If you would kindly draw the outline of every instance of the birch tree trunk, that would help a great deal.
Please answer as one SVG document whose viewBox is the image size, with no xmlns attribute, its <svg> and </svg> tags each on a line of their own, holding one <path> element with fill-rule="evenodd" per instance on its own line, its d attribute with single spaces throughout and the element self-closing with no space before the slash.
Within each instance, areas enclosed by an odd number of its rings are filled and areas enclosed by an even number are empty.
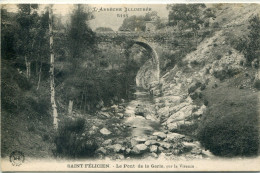
<svg viewBox="0 0 260 173">
<path fill-rule="evenodd" d="M 69 100 L 68 113 L 70 116 L 72 114 L 73 106 L 73 100 Z"/>
<path fill-rule="evenodd" d="M 42 61 L 40 67 L 40 68 L 38 76 L 38 80 L 37 89 L 35 90 L 38 90 L 40 85 L 41 80 L 42 66 Z"/>
<path fill-rule="evenodd" d="M 26 76 L 28 80 L 30 77 L 30 66 L 31 64 L 28 60 L 27 56 L 25 56 L 25 60 L 26 70 Z"/>
<path fill-rule="evenodd" d="M 49 25 L 50 43 L 50 80 L 51 98 L 51 102 L 53 114 L 53 123 L 54 129 L 57 129 L 58 127 L 58 117 L 57 108 L 55 100 L 55 91 L 54 74 L 54 57 L 53 40 L 53 35 L 52 20 L 53 16 L 52 9 L 52 5 L 50 5 L 49 8 Z"/>
</svg>

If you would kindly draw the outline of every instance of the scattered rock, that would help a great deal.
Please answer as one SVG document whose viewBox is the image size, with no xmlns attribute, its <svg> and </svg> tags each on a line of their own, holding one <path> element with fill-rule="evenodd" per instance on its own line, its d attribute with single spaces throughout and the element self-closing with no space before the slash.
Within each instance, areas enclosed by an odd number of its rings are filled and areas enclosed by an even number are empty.
<svg viewBox="0 0 260 173">
<path fill-rule="evenodd" d="M 112 144 L 112 140 L 110 139 L 105 140 L 102 144 L 103 145 L 108 145 Z"/>
<path fill-rule="evenodd" d="M 131 152 L 134 154 L 141 154 L 145 152 L 145 150 L 146 152 L 148 148 L 147 147 L 145 144 L 136 144 L 138 145 L 134 146 Z"/>
<path fill-rule="evenodd" d="M 114 152 L 118 152 L 117 153 L 121 151 L 122 147 L 120 144 L 115 144 L 114 146 L 113 144 L 114 150 Z"/>
<path fill-rule="evenodd" d="M 202 150 L 196 147 L 191 150 L 191 154 L 199 155 L 202 154 Z"/>
<path fill-rule="evenodd" d="M 157 136 L 149 136 L 148 139 L 151 140 L 156 140 L 157 138 Z"/>
<path fill-rule="evenodd" d="M 145 143 L 145 145 L 149 146 L 152 145 L 158 145 L 159 147 L 159 142 L 155 140 L 147 140 Z"/>
<path fill-rule="evenodd" d="M 169 115 L 169 106 L 165 106 L 167 107 L 160 108 L 157 112 L 160 117 L 168 117 Z"/>
<path fill-rule="evenodd" d="M 185 136 L 177 133 L 170 133 L 166 135 L 168 136 L 167 137 L 165 141 L 170 142 L 172 142 L 185 138 Z"/>
<path fill-rule="evenodd" d="M 125 158 L 123 154 L 117 154 L 113 156 L 112 155 L 112 160 L 123 160 Z"/>
<path fill-rule="evenodd" d="M 106 154 L 107 153 L 106 148 L 105 150 L 102 146 L 101 148 L 97 149 L 96 153 L 97 151 L 97 153 Z"/>
<path fill-rule="evenodd" d="M 160 146 L 166 149 L 172 148 L 171 147 L 172 145 L 170 143 L 166 142 L 160 142 Z"/>
<path fill-rule="evenodd" d="M 192 114 L 196 117 L 197 117 L 201 116 L 206 110 L 206 106 L 204 105 L 202 105 L 197 111 Z"/>
<path fill-rule="evenodd" d="M 164 148 L 160 146 L 159 148 L 158 146 L 158 151 L 160 152 L 164 151 Z"/>
<path fill-rule="evenodd" d="M 108 129 L 104 128 L 103 127 L 100 131 L 101 134 L 106 135 L 110 135 L 111 133 Z"/>
<path fill-rule="evenodd" d="M 158 158 L 158 155 L 155 153 L 151 153 L 151 156 L 155 158 Z"/>
<path fill-rule="evenodd" d="M 170 108 L 169 110 L 170 114 L 171 115 L 177 112 L 184 107 L 190 104 L 191 103 L 184 102 L 182 103 Z"/>
<path fill-rule="evenodd" d="M 136 138 L 132 138 L 131 141 L 131 145 L 132 147 L 136 145 L 141 143 L 145 143 L 146 142 L 146 138 L 142 137 L 134 137 Z"/>
<path fill-rule="evenodd" d="M 178 129 L 178 123 L 174 122 L 169 124 L 168 123 L 167 127 L 170 132 L 174 131 L 174 130 Z"/>
<path fill-rule="evenodd" d="M 168 157 L 173 155 L 171 154 L 173 153 L 165 153 L 165 156 L 169 156 Z"/>
<path fill-rule="evenodd" d="M 118 112 L 118 106 L 116 105 L 112 105 L 111 108 L 113 112 Z"/>
<path fill-rule="evenodd" d="M 140 111 L 141 110 L 136 110 L 135 113 L 135 115 L 144 116 L 144 112 Z"/>
<path fill-rule="evenodd" d="M 166 134 L 163 132 L 154 132 L 153 134 L 154 136 L 158 136 L 159 138 L 164 139 L 166 138 Z"/>
<path fill-rule="evenodd" d="M 129 154 L 131 151 L 131 149 L 129 148 L 126 149 L 126 154 Z"/>
<path fill-rule="evenodd" d="M 124 114 L 122 113 L 118 113 L 116 114 L 120 117 L 118 118 L 123 118 L 124 116 Z"/>
<path fill-rule="evenodd" d="M 104 107 L 100 109 L 102 110 L 100 111 L 106 111 L 108 109 Z"/>
<path fill-rule="evenodd" d="M 109 113 L 105 112 L 99 112 L 99 115 L 103 116 L 101 117 L 110 118 L 111 117 Z"/>
<path fill-rule="evenodd" d="M 158 146 L 154 145 L 151 145 L 150 148 L 150 152 L 151 152 L 154 153 L 152 152 L 156 153 L 158 150 Z"/>
<path fill-rule="evenodd" d="M 171 124 L 170 123 L 178 121 L 183 120 L 187 117 L 190 116 L 194 107 L 194 105 L 190 105 L 183 107 L 181 110 L 171 115 L 167 121 L 167 124 Z"/>
<path fill-rule="evenodd" d="M 184 141 L 189 142 L 193 142 L 193 139 L 191 137 L 185 136 Z"/>
</svg>

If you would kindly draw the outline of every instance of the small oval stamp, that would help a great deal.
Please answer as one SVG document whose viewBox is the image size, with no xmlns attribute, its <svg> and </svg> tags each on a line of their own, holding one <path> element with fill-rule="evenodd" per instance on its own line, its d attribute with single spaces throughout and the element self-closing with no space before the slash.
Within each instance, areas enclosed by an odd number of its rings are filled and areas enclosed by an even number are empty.
<svg viewBox="0 0 260 173">
<path fill-rule="evenodd" d="M 9 157 L 10 161 L 11 162 L 13 166 L 19 166 L 24 162 L 25 158 L 24 154 L 20 151 L 13 151 L 10 155 Z"/>
</svg>

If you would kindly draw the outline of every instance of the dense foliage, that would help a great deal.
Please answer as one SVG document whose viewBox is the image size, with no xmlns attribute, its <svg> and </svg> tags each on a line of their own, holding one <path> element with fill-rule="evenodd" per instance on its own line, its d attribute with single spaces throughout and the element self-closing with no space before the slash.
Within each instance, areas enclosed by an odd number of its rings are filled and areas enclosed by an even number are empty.
<svg viewBox="0 0 260 173">
<path fill-rule="evenodd" d="M 157 14 L 157 12 L 153 11 L 148 13 L 147 13 L 143 16 L 138 16 L 134 15 L 129 17 L 125 19 L 124 20 L 122 25 L 120 26 L 119 31 L 145 31 L 146 26 L 146 22 L 153 21 L 155 24 L 157 28 L 162 27 L 163 23 L 162 25 L 160 18 Z"/>
<path fill-rule="evenodd" d="M 259 140 L 258 117 L 258 113 L 255 105 L 257 105 L 257 97 L 253 94 L 249 94 L 245 95 L 246 91 L 240 90 L 236 88 L 219 88 L 214 91 L 214 94 L 210 92 L 207 97 L 209 101 L 208 109 L 199 125 L 198 132 L 198 137 L 202 144 L 214 154 L 216 155 L 229 157 L 232 156 L 255 156 L 258 152 Z M 243 100 L 240 99 L 243 97 Z"/>
<path fill-rule="evenodd" d="M 65 119 L 60 127 L 59 127 L 57 135 L 54 141 L 57 147 L 57 149 L 55 153 L 57 156 L 61 156 L 71 158 L 79 158 L 94 157 L 94 154 L 98 146 L 95 140 L 95 136 L 92 136 L 88 134 L 86 134 L 88 130 L 88 126 L 90 126 L 86 123 L 84 118 L 79 118 L 75 120 L 71 119 Z"/>
<path fill-rule="evenodd" d="M 39 137 L 42 143 L 46 142 L 48 147 L 55 143 L 54 152 L 56 156 L 77 158 L 82 157 L 93 157 L 98 145 L 93 136 L 88 134 L 91 124 L 84 118 L 79 119 L 65 118 L 76 115 L 95 117 L 100 109 L 105 106 L 110 107 L 131 98 L 137 72 L 140 68 L 152 56 L 143 48 L 135 47 L 131 41 L 127 42 L 124 38 L 118 38 L 118 43 L 110 43 L 106 45 L 98 42 L 98 35 L 89 27 L 88 22 L 93 16 L 87 6 L 79 5 L 75 6 L 68 23 L 64 24 L 61 17 L 57 15 L 53 16 L 55 68 L 55 88 L 58 112 L 61 117 L 61 124 L 56 133 L 52 131 L 52 125 L 50 94 L 50 75 L 49 14 L 47 10 L 40 14 L 38 5 L 28 4 L 19 4 L 17 13 L 11 13 L 1 8 L 1 55 L 2 59 L 1 76 L 1 108 L 3 115 L 2 120 L 8 123 L 3 123 L 2 129 L 8 129 L 4 134 L 3 147 L 9 149 L 7 144 L 14 143 L 9 134 L 26 134 L 28 139 L 34 136 Z M 257 102 L 256 98 L 236 88 L 234 92 L 228 87 L 223 87 L 225 91 L 218 90 L 207 95 L 212 96 L 206 99 L 207 112 L 203 115 L 202 120 L 191 127 L 182 127 L 182 131 L 192 131 L 198 138 L 205 147 L 217 155 L 224 156 L 251 156 L 258 152 L 259 141 L 256 137 L 258 133 L 258 115 L 255 106 Z M 210 34 L 208 32 L 203 35 L 197 35 L 199 30 L 208 27 L 208 19 L 215 17 L 214 10 L 206 7 L 202 4 L 176 4 L 168 6 L 169 12 L 169 19 L 167 27 L 176 27 L 181 31 L 192 31 L 175 36 L 168 46 L 160 55 L 161 75 L 167 72 L 175 66 L 187 69 L 188 64 L 182 61 L 185 56 L 196 49 L 196 44 Z M 258 68 L 260 37 L 260 21 L 259 16 L 254 16 L 249 21 L 249 34 L 233 45 L 246 56 L 248 64 L 255 62 L 254 66 Z M 146 23 L 153 21 L 158 29 L 165 26 L 155 11 L 141 16 L 132 16 L 125 19 L 119 31 L 145 31 Z M 214 72 L 213 76 L 222 82 L 240 73 L 225 68 L 220 72 Z M 96 29 L 96 32 L 113 32 L 111 28 L 101 27 Z M 73 114 L 68 114 L 68 104 L 73 102 Z M 199 85 L 187 91 L 191 93 L 203 86 Z M 255 80 L 255 88 L 260 88 L 260 80 Z M 199 64 L 196 60 L 189 64 L 193 67 Z M 38 150 L 38 140 L 33 149 Z M 12 127 L 19 126 L 19 132 Z M 191 96 L 195 100 L 198 96 L 192 95 Z M 229 96 L 229 100 L 225 100 L 225 96 Z M 240 100 L 246 96 L 246 101 Z M 5 155 L 10 151 L 3 151 Z M 124 45 L 126 50 L 121 49 Z M 214 95 L 216 91 L 219 95 Z M 122 47 L 121 42 L 125 43 Z"/>
<path fill-rule="evenodd" d="M 113 29 L 108 27 L 99 27 L 94 30 L 97 32 L 104 32 L 113 31 Z"/>
<path fill-rule="evenodd" d="M 212 17 L 213 19 L 215 16 L 214 11 L 210 8 L 206 8 L 205 4 L 175 4 L 173 5 L 168 5 L 167 8 L 169 11 L 170 9 L 168 18 L 170 27 L 171 26 L 177 26 L 178 29 L 181 30 L 191 29 L 192 31 L 196 31 L 200 29 L 204 26 L 205 26 L 207 19 Z"/>
<path fill-rule="evenodd" d="M 260 19 L 258 15 L 254 16 L 249 19 L 249 28 L 248 26 L 249 32 L 248 36 L 243 37 L 238 40 L 234 40 L 234 44 L 235 48 L 244 54 L 246 59 L 247 59 L 247 64 L 250 65 L 253 60 L 257 60 L 259 64 L 260 50 L 259 46 L 260 44 Z"/>
</svg>

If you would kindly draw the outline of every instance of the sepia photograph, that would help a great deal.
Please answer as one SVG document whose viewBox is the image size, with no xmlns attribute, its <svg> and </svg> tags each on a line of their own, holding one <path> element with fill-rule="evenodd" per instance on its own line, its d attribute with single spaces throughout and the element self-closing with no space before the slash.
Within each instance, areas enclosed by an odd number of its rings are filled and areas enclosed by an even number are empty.
<svg viewBox="0 0 260 173">
<path fill-rule="evenodd" d="M 259 120 L 260 114 L 260 3 L 162 3 L 152 4 L 146 3 L 138 4 L 80 3 L 58 4 L 28 3 L 1 3 L 1 10 L 1 171 L 8 171 L 219 171 L 260 171 L 260 124 Z"/>
</svg>

